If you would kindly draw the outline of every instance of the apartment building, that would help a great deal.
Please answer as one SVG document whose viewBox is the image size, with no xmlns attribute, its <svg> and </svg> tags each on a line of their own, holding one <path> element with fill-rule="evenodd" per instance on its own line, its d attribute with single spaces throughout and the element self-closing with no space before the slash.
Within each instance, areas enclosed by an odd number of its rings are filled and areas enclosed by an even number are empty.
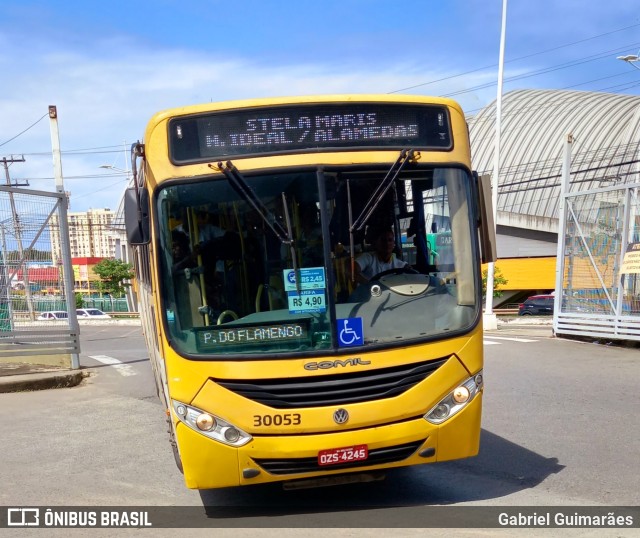
<svg viewBox="0 0 640 538">
<path fill-rule="evenodd" d="M 110 227 L 115 216 L 115 212 L 109 209 L 91 209 L 85 212 L 68 212 L 70 248 L 72 258 L 114 258 L 117 236 Z M 53 264 L 57 265 L 61 258 L 60 228 L 57 215 L 53 215 L 50 222 L 50 228 Z"/>
</svg>

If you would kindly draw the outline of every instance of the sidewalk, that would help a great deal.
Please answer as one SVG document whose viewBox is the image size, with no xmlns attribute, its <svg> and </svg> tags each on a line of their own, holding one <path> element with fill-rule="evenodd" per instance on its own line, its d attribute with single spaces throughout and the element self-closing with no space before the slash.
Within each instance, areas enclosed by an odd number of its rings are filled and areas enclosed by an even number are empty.
<svg viewBox="0 0 640 538">
<path fill-rule="evenodd" d="M 78 385 L 90 372 L 86 369 L 71 370 L 67 368 L 15 362 L 11 363 L 0 363 L 0 393 L 18 392 L 71 387 Z M 91 320 L 78 319 L 79 325 L 140 325 L 140 319 L 125 319 Z"/>
<path fill-rule="evenodd" d="M 497 316 L 497 323 L 498 327 L 503 326 L 553 326 L 553 316 Z"/>
<path fill-rule="evenodd" d="M 0 393 L 41 390 L 45 389 L 70 387 L 78 385 L 89 373 L 85 370 L 73 370 L 46 366 L 21 363 L 0 363 Z"/>
</svg>

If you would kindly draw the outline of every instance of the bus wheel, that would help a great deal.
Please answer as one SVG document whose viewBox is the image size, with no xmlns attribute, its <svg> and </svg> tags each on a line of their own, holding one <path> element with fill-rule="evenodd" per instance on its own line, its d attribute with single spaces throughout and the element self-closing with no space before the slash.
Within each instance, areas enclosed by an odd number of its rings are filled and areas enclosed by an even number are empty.
<svg viewBox="0 0 640 538">
<path fill-rule="evenodd" d="M 170 422 L 170 418 L 167 419 L 168 425 L 168 431 L 170 438 L 170 442 L 172 449 L 175 461 L 180 473 L 184 474 L 183 467 L 177 445 L 177 442 L 175 437 L 175 433 Z"/>
</svg>

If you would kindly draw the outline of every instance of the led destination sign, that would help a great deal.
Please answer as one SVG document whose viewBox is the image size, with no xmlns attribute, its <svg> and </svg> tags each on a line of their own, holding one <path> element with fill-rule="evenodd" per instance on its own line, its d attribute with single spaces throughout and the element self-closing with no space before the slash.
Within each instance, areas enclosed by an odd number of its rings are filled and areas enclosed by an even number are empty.
<svg viewBox="0 0 640 538">
<path fill-rule="evenodd" d="M 221 347 L 238 346 L 276 345 L 282 343 L 306 343 L 309 338 L 308 327 L 307 323 L 298 321 L 287 323 L 283 323 L 263 325 L 218 327 L 214 328 L 198 329 L 196 333 L 198 351 L 214 351 Z"/>
<path fill-rule="evenodd" d="M 355 148 L 402 148 L 447 150 L 452 147 L 451 132 L 446 107 L 430 105 L 371 104 L 338 104 L 304 105 L 217 112 L 203 116 L 175 118 L 169 122 L 169 135 L 171 158 L 175 163 L 185 163 L 202 160 L 211 160 L 242 155 L 289 152 L 309 150 Z"/>
</svg>

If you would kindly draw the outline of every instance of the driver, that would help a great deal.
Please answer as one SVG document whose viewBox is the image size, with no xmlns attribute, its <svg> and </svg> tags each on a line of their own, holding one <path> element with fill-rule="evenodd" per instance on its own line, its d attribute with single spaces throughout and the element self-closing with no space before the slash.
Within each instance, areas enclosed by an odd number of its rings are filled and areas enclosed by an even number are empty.
<svg viewBox="0 0 640 538">
<path fill-rule="evenodd" d="M 372 277 L 384 271 L 395 269 L 401 269 L 407 267 L 407 263 L 401 260 L 397 259 L 394 253 L 395 245 L 395 238 L 391 228 L 385 228 L 375 233 L 373 243 L 374 251 L 362 254 L 355 262 L 355 281 L 358 283 L 366 283 L 370 281 Z"/>
</svg>

